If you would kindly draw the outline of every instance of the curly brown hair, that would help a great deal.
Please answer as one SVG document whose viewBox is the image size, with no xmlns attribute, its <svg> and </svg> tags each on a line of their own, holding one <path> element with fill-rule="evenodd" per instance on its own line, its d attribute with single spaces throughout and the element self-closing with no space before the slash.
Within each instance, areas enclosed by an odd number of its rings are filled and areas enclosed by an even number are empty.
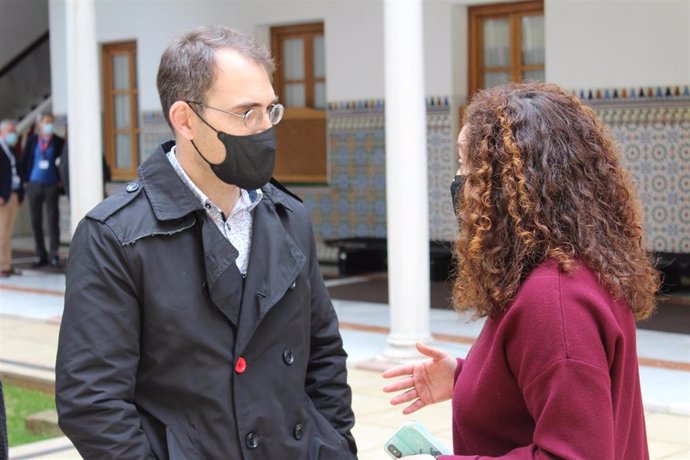
<svg viewBox="0 0 690 460">
<path fill-rule="evenodd" d="M 462 196 L 456 204 L 460 231 L 454 250 L 458 269 L 453 291 L 454 304 L 458 310 L 474 310 L 478 316 L 495 316 L 506 309 L 529 273 L 547 259 L 556 259 L 562 272 L 569 273 L 578 261 L 594 271 L 602 285 L 617 299 L 625 299 L 637 319 L 644 319 L 652 313 L 659 284 L 659 274 L 643 247 L 640 205 L 631 181 L 621 165 L 618 154 L 603 125 L 594 112 L 576 97 L 555 85 L 536 83 L 505 85 L 476 93 L 465 113 L 466 180 Z"/>
</svg>

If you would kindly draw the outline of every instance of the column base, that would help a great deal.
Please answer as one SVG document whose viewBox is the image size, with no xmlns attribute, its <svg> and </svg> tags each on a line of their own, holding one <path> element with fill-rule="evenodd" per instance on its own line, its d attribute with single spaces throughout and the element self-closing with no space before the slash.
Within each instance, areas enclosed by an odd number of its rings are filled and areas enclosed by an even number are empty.
<svg viewBox="0 0 690 460">
<path fill-rule="evenodd" d="M 395 341 L 398 343 L 389 342 L 387 348 L 373 358 L 355 363 L 355 368 L 360 369 L 382 372 L 398 365 L 423 360 L 429 358 L 416 351 L 415 342 L 431 343 L 432 339 L 430 335 L 426 340 L 404 341 Z"/>
</svg>

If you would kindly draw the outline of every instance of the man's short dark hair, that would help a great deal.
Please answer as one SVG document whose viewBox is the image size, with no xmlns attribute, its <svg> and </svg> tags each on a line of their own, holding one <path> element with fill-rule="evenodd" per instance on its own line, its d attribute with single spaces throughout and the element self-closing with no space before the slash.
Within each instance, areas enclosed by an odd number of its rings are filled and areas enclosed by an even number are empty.
<svg viewBox="0 0 690 460">
<path fill-rule="evenodd" d="M 177 101 L 186 100 L 206 102 L 206 97 L 215 80 L 216 73 L 215 52 L 220 49 L 233 49 L 244 57 L 263 65 L 270 77 L 275 69 L 275 64 L 267 47 L 259 42 L 253 36 L 222 26 L 203 26 L 175 39 L 162 55 L 157 76 L 157 86 L 164 115 L 172 128 L 169 117 L 169 108 Z"/>
</svg>

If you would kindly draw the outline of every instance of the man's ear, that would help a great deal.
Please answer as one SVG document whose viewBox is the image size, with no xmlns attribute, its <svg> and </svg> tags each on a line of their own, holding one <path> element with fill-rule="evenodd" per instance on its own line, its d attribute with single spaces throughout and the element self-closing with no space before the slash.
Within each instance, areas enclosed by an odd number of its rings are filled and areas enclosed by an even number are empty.
<svg viewBox="0 0 690 460">
<path fill-rule="evenodd" d="M 196 120 L 194 119 L 195 115 L 187 103 L 181 101 L 177 101 L 169 108 L 169 118 L 175 132 L 180 134 L 183 137 L 188 140 L 194 139 L 194 128 Z"/>
</svg>

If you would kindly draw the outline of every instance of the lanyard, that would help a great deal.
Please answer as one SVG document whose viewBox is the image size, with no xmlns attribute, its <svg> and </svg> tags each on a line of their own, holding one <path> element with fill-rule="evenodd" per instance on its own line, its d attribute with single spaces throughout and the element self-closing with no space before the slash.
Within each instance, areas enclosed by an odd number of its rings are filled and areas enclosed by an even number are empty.
<svg viewBox="0 0 690 460">
<path fill-rule="evenodd" d="M 46 157 L 46 152 L 50 144 L 51 138 L 44 139 L 39 137 L 39 145 L 42 157 L 45 161 Z"/>
<path fill-rule="evenodd" d="M 13 172 L 16 166 L 15 159 L 15 157 L 11 147 L 3 141 L 1 141 L 3 147 L 2 150 L 4 150 L 5 154 L 9 160 L 11 165 Z"/>
</svg>

